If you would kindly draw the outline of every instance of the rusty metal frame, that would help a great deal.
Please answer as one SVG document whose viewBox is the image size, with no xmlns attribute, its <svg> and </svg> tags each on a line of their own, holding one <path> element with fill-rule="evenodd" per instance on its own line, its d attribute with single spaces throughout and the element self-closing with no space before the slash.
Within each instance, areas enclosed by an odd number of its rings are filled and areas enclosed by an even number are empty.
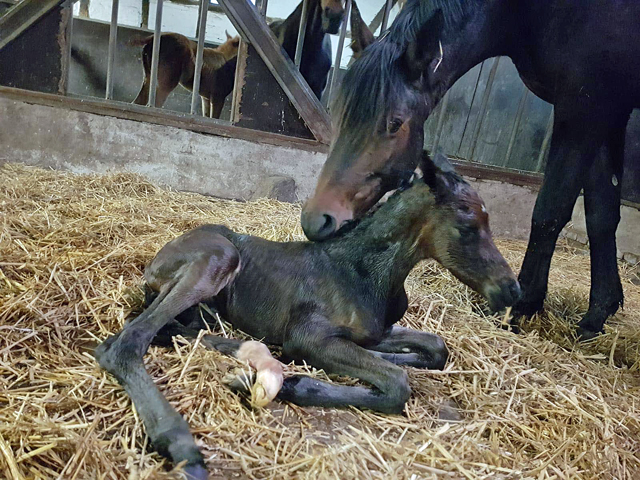
<svg viewBox="0 0 640 480">
<path fill-rule="evenodd" d="M 329 144 L 331 140 L 331 122 L 328 114 L 294 64 L 283 51 L 281 46 L 254 5 L 247 0 L 219 0 L 236 29 L 244 39 L 249 41 L 254 47 L 306 124 L 316 139 L 322 143 Z"/>
</svg>

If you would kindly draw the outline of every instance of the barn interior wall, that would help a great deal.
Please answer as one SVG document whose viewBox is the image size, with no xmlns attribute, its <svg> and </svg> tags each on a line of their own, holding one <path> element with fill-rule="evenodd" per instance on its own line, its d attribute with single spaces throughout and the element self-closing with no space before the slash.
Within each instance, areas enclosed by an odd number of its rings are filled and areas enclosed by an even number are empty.
<svg viewBox="0 0 640 480">
<path fill-rule="evenodd" d="M 292 177 L 295 181 L 299 200 L 304 200 L 311 195 L 326 157 L 324 153 L 198 133 L 189 130 L 22 102 L 0 97 L 0 163 L 16 162 L 48 168 L 62 169 L 77 173 L 133 172 L 140 174 L 153 183 L 224 198 L 250 199 L 265 178 L 276 176 Z M 529 233 L 531 216 L 537 192 L 533 189 L 501 182 L 469 178 L 484 200 L 491 215 L 491 225 L 495 236 L 526 240 Z M 624 206 L 622 213 L 623 220 L 618 231 L 619 256 L 626 255 L 627 261 L 636 262 L 640 256 L 640 210 Z M 585 242 L 584 209 L 579 202 L 574 213 L 574 220 L 565 233 L 575 240 Z"/>
</svg>

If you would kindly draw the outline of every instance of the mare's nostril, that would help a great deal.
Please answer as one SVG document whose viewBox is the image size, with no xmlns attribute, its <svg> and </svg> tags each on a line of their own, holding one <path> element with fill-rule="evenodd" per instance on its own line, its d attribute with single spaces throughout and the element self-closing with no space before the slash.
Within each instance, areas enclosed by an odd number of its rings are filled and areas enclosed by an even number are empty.
<svg viewBox="0 0 640 480">
<path fill-rule="evenodd" d="M 318 233 L 323 237 L 329 234 L 332 234 L 336 229 L 336 221 L 334 217 L 325 213 L 323 216 L 324 222 Z"/>
<path fill-rule="evenodd" d="M 303 211 L 301 219 L 301 222 L 303 230 L 308 239 L 312 241 L 320 241 L 331 237 L 335 232 L 337 228 L 337 221 L 332 215 L 326 214 L 307 213 Z"/>
</svg>

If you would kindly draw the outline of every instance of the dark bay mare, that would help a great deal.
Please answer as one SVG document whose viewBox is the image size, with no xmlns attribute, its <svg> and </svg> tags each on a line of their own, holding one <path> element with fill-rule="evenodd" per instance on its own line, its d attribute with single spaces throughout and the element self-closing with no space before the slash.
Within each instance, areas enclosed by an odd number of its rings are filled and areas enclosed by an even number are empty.
<svg viewBox="0 0 640 480">
<path fill-rule="evenodd" d="M 425 154 L 421 166 L 425 177 L 392 197 L 374 213 L 337 238 L 323 242 L 275 242 L 236 233 L 221 225 L 203 225 L 166 244 L 146 268 L 145 277 L 152 301 L 145 311 L 97 348 L 95 354 L 101 366 L 114 375 L 129 394 L 157 451 L 175 463 L 186 461 L 186 470 L 193 478 L 206 479 L 206 468 L 183 417 L 170 406 L 144 368 L 143 357 L 151 343 L 170 344 L 171 335 L 179 334 L 192 339 L 203 326 L 199 317 L 180 314 L 204 301 L 237 328 L 268 343 L 282 346 L 286 358 L 306 362 L 327 372 L 355 377 L 374 387 L 338 385 L 301 375 L 286 377 L 277 398 L 305 406 L 344 407 L 351 405 L 389 413 L 401 413 L 411 393 L 406 372 L 399 365 L 443 369 L 449 353 L 443 340 L 436 335 L 395 326 L 409 306 L 403 282 L 414 266 L 423 259 L 434 258 L 463 282 L 486 297 L 495 310 L 514 303 L 520 294 L 515 275 L 494 245 L 482 199 L 440 156 L 434 164 Z M 207 334 L 201 341 L 204 346 L 237 356 L 247 342 Z"/>
<path fill-rule="evenodd" d="M 309 11 L 300 67 L 300 72 L 319 100 L 327 82 L 327 78 L 332 62 L 331 42 L 329 34 L 337 34 L 344 15 L 343 0 L 310 0 L 309 5 Z M 298 6 L 286 19 L 272 22 L 269 26 L 289 57 L 294 60 L 300 22 L 303 11 L 303 1 Z M 219 118 L 226 97 L 233 91 L 237 59 L 232 59 L 223 66 L 217 73 L 216 83 L 219 87 L 216 98 L 213 102 L 214 112 L 218 112 L 215 118 Z"/>
<path fill-rule="evenodd" d="M 502 55 L 512 58 L 525 84 L 538 96 L 554 105 L 554 125 L 544 181 L 535 206 L 529 243 L 519 278 L 524 294 L 515 309 L 516 317 L 541 311 L 546 294 L 550 264 L 557 238 L 569 219 L 579 193 L 583 188 L 591 259 L 591 289 L 589 309 L 579 324 L 578 335 L 589 339 L 602 330 L 605 322 L 623 304 L 623 293 L 617 268 L 615 231 L 619 222 L 625 129 L 632 109 L 640 106 L 640 2 L 633 0 L 492 0 L 409 0 L 385 36 L 367 47 L 345 76 L 333 108 L 335 138 L 314 195 L 303 208 L 302 224 L 307 237 L 315 241 L 331 237 L 343 223 L 363 215 L 385 192 L 395 188 L 415 165 L 416 153 L 423 148 L 423 123 L 444 94 L 461 75 L 486 58 Z"/>
</svg>

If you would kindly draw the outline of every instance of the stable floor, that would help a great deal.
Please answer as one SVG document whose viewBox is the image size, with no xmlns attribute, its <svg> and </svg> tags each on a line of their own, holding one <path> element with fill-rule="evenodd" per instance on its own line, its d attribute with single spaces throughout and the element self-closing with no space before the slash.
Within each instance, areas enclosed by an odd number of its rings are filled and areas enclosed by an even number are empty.
<svg viewBox="0 0 640 480">
<path fill-rule="evenodd" d="M 620 265 L 626 299 L 624 310 L 610 320 L 605 336 L 582 346 L 571 337 L 573 326 L 588 307 L 589 263 L 588 254 L 560 243 L 553 260 L 546 313 L 525 324 L 525 334 L 515 335 L 496 328 L 501 319 L 485 315 L 484 302 L 431 261 L 420 264 L 406 281 L 411 305 L 403 323 L 443 335 L 452 355 L 444 373 L 408 369 L 413 395 L 403 416 L 379 415 L 369 411 L 302 408 L 275 402 L 256 412 L 221 384 L 223 375 L 240 364 L 232 359 L 177 338 L 174 351 L 152 347 L 146 358 L 147 368 L 171 403 L 187 418 L 205 456 L 212 478 L 414 479 L 427 478 L 640 479 L 640 280 L 632 266 Z M 299 206 L 269 201 L 239 203 L 161 189 L 133 175 L 81 176 L 7 164 L 0 168 L 0 473 L 2 478 L 129 479 L 180 478 L 148 446 L 139 418 L 121 387 L 95 363 L 90 352 L 98 342 L 121 328 L 126 318 L 141 307 L 142 269 L 163 244 L 187 230 L 203 223 L 223 223 L 236 230 L 282 241 L 304 239 L 299 226 Z M 498 239 L 497 245 L 517 272 L 526 244 Z M 286 370 L 327 377 L 322 371 L 291 366 Z M 355 383 L 352 379 L 331 377 L 334 382 Z M 227 335 L 242 336 L 223 324 Z"/>
</svg>

